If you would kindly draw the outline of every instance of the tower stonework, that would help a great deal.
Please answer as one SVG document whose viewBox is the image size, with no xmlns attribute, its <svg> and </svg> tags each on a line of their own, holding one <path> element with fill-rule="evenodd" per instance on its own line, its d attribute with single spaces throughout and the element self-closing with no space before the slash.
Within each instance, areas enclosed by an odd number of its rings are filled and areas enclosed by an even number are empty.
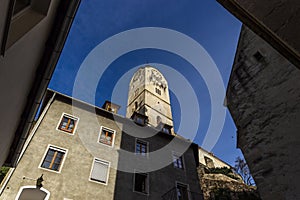
<svg viewBox="0 0 300 200">
<path fill-rule="evenodd" d="M 138 69 L 133 76 L 130 82 L 129 88 L 127 110 L 126 117 L 130 118 L 133 114 L 135 112 L 142 114 L 148 117 L 148 124 L 149 124 L 155 127 L 159 126 L 160 124 L 164 124 L 173 127 L 173 122 L 171 109 L 169 92 L 168 88 L 168 84 L 166 80 L 162 74 L 156 69 L 151 66 L 146 66 Z"/>
</svg>

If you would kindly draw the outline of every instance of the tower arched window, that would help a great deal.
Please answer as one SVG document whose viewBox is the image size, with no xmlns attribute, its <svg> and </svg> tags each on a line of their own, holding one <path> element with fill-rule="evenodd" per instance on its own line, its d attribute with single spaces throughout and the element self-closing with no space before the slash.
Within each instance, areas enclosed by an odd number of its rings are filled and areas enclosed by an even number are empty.
<svg viewBox="0 0 300 200">
<path fill-rule="evenodd" d="M 161 117 L 159 116 L 157 116 L 156 121 L 157 119 L 157 124 L 161 123 L 162 121 Z"/>
</svg>

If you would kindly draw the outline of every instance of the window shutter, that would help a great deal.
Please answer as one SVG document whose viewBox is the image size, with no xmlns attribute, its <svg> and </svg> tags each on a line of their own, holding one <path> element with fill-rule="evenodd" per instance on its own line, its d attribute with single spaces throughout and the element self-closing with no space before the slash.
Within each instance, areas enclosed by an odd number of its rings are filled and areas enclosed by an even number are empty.
<svg viewBox="0 0 300 200">
<path fill-rule="evenodd" d="M 94 180 L 99 181 L 105 183 L 106 183 L 108 171 L 108 166 L 109 164 L 105 162 L 97 160 L 96 161 L 95 159 L 94 164 L 91 175 L 91 179 Z"/>
</svg>

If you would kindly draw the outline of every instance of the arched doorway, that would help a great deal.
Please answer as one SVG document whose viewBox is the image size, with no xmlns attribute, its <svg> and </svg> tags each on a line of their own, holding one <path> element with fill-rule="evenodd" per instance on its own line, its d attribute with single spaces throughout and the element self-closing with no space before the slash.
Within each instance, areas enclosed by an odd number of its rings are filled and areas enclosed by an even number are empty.
<svg viewBox="0 0 300 200">
<path fill-rule="evenodd" d="M 48 200 L 50 196 L 50 192 L 47 190 L 43 188 L 38 188 L 35 186 L 24 186 L 22 187 L 21 187 L 15 199 L 16 200 Z"/>
</svg>

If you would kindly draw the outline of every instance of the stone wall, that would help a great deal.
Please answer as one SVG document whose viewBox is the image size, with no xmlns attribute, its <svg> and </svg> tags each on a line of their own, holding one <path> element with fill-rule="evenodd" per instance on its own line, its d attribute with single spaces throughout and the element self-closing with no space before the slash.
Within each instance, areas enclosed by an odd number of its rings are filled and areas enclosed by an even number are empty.
<svg viewBox="0 0 300 200">
<path fill-rule="evenodd" d="M 223 174 L 209 174 L 205 172 L 205 166 L 200 164 L 198 168 L 198 173 L 200 181 L 200 183 L 204 198 L 204 200 L 216 200 L 220 199 L 229 200 L 247 200 L 245 199 L 259 200 L 260 198 L 255 186 L 249 186 L 243 183 L 244 182 L 240 179 L 236 180 L 227 176 Z"/>
<path fill-rule="evenodd" d="M 244 26 L 242 29 L 234 63 L 227 89 L 227 105 L 235 123 L 237 128 L 237 139 L 238 146 L 242 151 L 258 188 L 259 193 L 263 199 L 300 199 L 300 187 L 299 183 L 300 172 L 299 167 L 300 163 L 298 150 L 300 146 L 300 137 L 299 133 L 300 127 L 300 70 L 293 65 L 267 43 L 249 29 Z"/>
<path fill-rule="evenodd" d="M 221 4 L 240 20 L 249 27 L 256 33 L 264 39 L 295 65 L 300 69 L 300 39 L 299 35 L 300 19 L 300 4 L 298 0 L 253 0 L 249 1 L 243 0 L 217 0 Z"/>
</svg>

